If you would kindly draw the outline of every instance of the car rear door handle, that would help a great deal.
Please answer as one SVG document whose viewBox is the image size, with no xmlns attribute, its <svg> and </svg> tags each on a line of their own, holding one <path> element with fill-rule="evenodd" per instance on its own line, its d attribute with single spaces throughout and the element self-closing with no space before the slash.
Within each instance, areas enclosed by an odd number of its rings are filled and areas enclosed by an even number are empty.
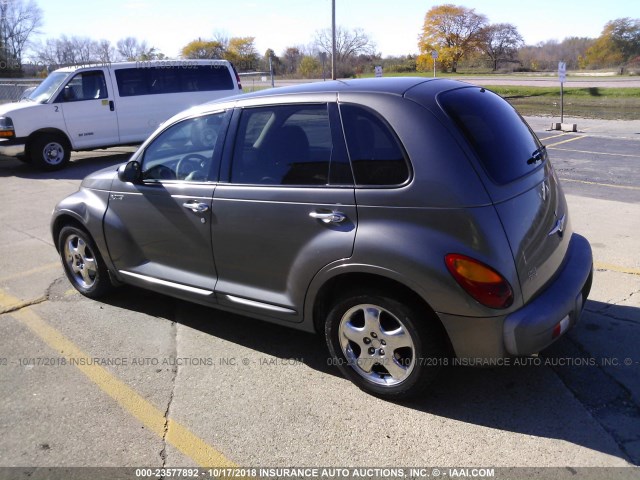
<svg viewBox="0 0 640 480">
<path fill-rule="evenodd" d="M 315 219 L 321 220 L 323 222 L 327 224 L 332 223 L 340 223 L 344 221 L 346 217 L 343 213 L 334 211 L 335 212 L 313 212 L 309 213 L 309 216 Z"/>
<path fill-rule="evenodd" d="M 188 201 L 184 203 L 183 204 L 183 208 L 184 207 L 191 210 L 192 212 L 197 213 L 202 213 L 208 211 L 209 208 L 207 204 L 202 203 L 195 201 L 191 200 L 193 201 Z"/>
<path fill-rule="evenodd" d="M 109 103 L 110 111 L 114 111 L 115 109 L 115 108 L 113 100 L 110 100 Z"/>
</svg>

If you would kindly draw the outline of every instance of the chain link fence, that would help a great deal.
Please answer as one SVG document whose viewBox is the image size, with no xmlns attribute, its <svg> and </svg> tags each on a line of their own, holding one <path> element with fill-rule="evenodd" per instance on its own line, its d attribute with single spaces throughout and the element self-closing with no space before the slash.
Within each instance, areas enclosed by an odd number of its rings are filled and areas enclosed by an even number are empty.
<svg viewBox="0 0 640 480">
<path fill-rule="evenodd" d="M 28 89 L 33 88 L 40 84 L 42 80 L 40 79 L 0 79 L 0 104 L 14 102 L 19 100 L 24 92 Z"/>
</svg>

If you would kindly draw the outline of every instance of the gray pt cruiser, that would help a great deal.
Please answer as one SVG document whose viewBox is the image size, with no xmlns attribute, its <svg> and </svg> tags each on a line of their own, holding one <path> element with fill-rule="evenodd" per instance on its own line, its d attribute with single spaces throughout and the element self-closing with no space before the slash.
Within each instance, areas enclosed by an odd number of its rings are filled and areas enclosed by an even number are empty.
<svg viewBox="0 0 640 480">
<path fill-rule="evenodd" d="M 592 284 L 592 254 L 588 241 L 573 232 L 565 198 L 544 146 L 517 112 L 504 99 L 483 88 L 445 79 L 392 78 L 317 83 L 238 96 L 192 108 L 166 121 L 122 167 L 104 169 L 85 178 L 77 192 L 58 203 L 53 214 L 51 230 L 68 278 L 82 294 L 96 299 L 117 285 L 130 284 L 213 307 L 325 335 L 333 363 L 362 390 L 395 400 L 422 392 L 450 357 L 471 361 L 537 354 L 577 323 Z"/>
</svg>

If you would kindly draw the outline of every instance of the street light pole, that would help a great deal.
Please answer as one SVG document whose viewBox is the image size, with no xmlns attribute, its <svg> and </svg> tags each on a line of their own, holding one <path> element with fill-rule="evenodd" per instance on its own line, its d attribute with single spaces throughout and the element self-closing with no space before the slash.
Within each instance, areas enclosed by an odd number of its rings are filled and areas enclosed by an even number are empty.
<svg viewBox="0 0 640 480">
<path fill-rule="evenodd" d="M 332 0 L 332 79 L 336 81 L 336 32 L 335 11 L 335 0 Z"/>
</svg>

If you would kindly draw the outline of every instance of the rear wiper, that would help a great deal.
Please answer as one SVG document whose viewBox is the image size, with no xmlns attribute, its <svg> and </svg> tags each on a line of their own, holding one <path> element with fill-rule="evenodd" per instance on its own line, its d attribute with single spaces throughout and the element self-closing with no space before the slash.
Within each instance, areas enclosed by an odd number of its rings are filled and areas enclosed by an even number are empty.
<svg viewBox="0 0 640 480">
<path fill-rule="evenodd" d="M 546 150 L 546 145 L 545 147 L 544 145 L 534 151 L 529 159 L 527 160 L 527 164 L 534 164 L 538 162 L 543 160 L 543 154 Z"/>
</svg>

